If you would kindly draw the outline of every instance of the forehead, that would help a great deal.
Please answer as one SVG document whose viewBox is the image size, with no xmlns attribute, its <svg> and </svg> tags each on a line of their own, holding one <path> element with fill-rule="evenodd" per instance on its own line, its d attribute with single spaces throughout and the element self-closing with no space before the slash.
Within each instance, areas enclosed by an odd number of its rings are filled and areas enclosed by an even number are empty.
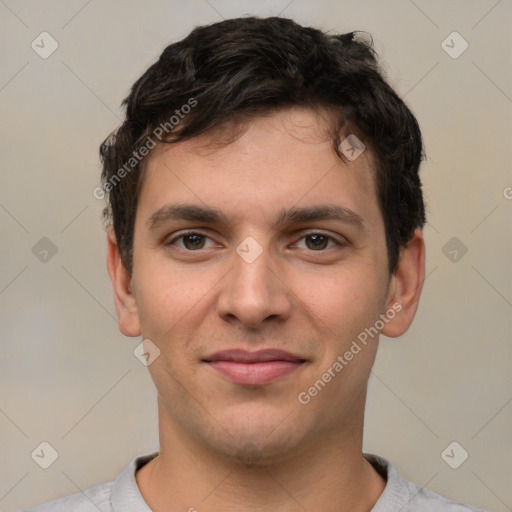
<svg viewBox="0 0 512 512">
<path fill-rule="evenodd" d="M 200 136 L 179 143 L 157 146 L 146 162 L 144 179 L 139 200 L 139 213 L 147 218 L 157 209 L 171 202 L 193 203 L 220 209 L 232 216 L 251 209 L 255 212 L 266 212 L 275 219 L 276 210 L 299 205 L 339 204 L 374 222 L 379 215 L 370 152 L 365 150 L 354 162 L 344 162 L 335 154 L 330 136 L 332 120 L 328 111 L 316 111 L 295 107 L 252 119 L 242 124 L 228 123 Z"/>
</svg>

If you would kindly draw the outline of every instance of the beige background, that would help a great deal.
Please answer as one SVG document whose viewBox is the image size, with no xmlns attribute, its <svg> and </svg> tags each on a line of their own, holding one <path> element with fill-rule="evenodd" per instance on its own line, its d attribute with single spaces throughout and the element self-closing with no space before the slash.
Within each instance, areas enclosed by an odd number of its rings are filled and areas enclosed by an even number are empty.
<svg viewBox="0 0 512 512">
<path fill-rule="evenodd" d="M 105 239 L 100 220 L 101 202 L 91 194 L 99 182 L 98 145 L 119 122 L 121 102 L 133 81 L 154 61 L 166 45 L 186 35 L 196 25 L 247 14 L 282 15 L 326 30 L 345 31 L 360 29 L 371 32 L 390 80 L 418 116 L 424 134 L 428 158 L 422 169 L 429 221 L 425 231 L 428 247 L 427 278 L 418 316 L 409 333 L 399 340 L 383 339 L 371 381 L 364 449 L 390 458 L 404 477 L 440 493 L 497 512 L 512 510 L 512 380 L 511 373 L 512 291 L 512 169 L 511 162 L 512 78 L 511 38 L 512 8 L 511 0 L 433 1 L 422 0 L 346 1 L 229 1 L 225 0 L 163 1 L 70 1 L 0 0 L 0 224 L 2 245 L 0 265 L 0 331 L 2 335 L 0 407 L 0 511 L 9 512 L 111 480 L 135 455 L 157 449 L 155 393 L 145 367 L 132 354 L 140 340 L 124 338 L 117 330 L 111 290 L 105 267 Z M 44 440 L 60 454 L 54 464 L 44 471 L 31 459 L 31 452 Z M 458 470 L 449 467 L 440 454 L 454 440 L 470 454 Z M 60 46 L 44 60 L 30 46 L 43 30 L 49 32 Z M 455 60 L 440 45 L 455 30 L 470 44 L 467 50 Z M 42 237 L 50 239 L 59 251 L 42 263 L 31 250 Z M 452 52 L 459 50 L 461 41 L 448 39 Z M 457 236 L 459 247 L 446 244 Z M 462 258 L 461 243 L 469 249 Z"/>
</svg>

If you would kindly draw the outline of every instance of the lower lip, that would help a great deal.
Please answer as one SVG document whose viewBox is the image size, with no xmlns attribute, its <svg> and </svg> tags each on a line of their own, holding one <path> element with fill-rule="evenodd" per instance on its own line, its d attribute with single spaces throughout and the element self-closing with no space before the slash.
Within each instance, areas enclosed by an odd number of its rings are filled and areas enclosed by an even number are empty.
<svg viewBox="0 0 512 512">
<path fill-rule="evenodd" d="M 268 384 L 286 376 L 290 374 L 302 366 L 303 362 L 281 361 L 273 361 L 258 363 L 244 363 L 229 361 L 215 361 L 208 363 L 211 367 L 223 376 L 238 384 L 256 386 Z"/>
</svg>

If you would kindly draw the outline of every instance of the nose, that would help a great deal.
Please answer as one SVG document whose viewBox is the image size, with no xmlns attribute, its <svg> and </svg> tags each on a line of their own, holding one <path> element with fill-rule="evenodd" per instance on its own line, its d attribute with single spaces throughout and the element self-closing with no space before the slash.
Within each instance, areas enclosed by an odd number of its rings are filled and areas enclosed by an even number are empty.
<svg viewBox="0 0 512 512">
<path fill-rule="evenodd" d="M 291 311 L 291 292 L 279 271 L 268 250 L 264 250 L 254 261 L 250 262 L 237 253 L 233 253 L 233 268 L 222 281 L 222 287 L 218 299 L 218 314 L 224 321 L 241 324 L 246 328 L 255 329 L 274 321 L 278 322 L 288 318 Z"/>
</svg>

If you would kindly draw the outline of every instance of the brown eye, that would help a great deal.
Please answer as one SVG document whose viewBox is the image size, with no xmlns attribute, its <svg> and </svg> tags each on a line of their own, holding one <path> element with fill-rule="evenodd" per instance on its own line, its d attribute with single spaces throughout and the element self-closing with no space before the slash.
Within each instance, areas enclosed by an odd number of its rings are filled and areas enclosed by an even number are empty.
<svg viewBox="0 0 512 512">
<path fill-rule="evenodd" d="M 312 234 L 314 235 L 309 235 L 305 237 L 306 245 L 308 249 L 315 250 L 322 250 L 326 248 L 328 244 L 330 239 L 326 236 L 321 234 Z"/>
<path fill-rule="evenodd" d="M 205 244 L 205 237 L 202 235 L 193 233 L 195 234 L 185 235 L 182 238 L 184 247 L 189 250 L 193 250 L 202 249 Z"/>
<path fill-rule="evenodd" d="M 209 237 L 203 234 L 196 232 L 189 232 L 176 237 L 169 242 L 168 245 L 177 247 L 180 249 L 187 251 L 198 251 L 202 249 L 207 249 L 215 246 L 214 241 Z"/>
</svg>

